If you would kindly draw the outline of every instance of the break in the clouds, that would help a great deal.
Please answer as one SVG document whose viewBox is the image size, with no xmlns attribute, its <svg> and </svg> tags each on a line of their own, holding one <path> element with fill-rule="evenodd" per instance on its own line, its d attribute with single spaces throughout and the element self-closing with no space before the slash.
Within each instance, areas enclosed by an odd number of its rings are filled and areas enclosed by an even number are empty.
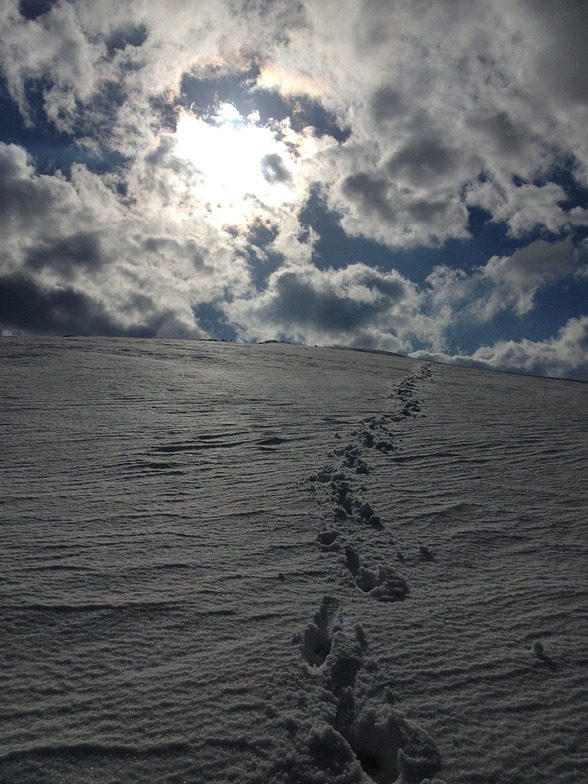
<svg viewBox="0 0 588 784">
<path fill-rule="evenodd" d="M 162 5 L 142 0 L 5 0 L 0 9 L 0 327 L 4 333 L 89 334 L 291 340 L 373 347 L 505 369 L 586 378 L 588 191 L 588 46 L 588 7 L 580 0 L 557 4 L 539 0 L 444 1 L 316 0 L 263 2 L 174 0 Z"/>
</svg>

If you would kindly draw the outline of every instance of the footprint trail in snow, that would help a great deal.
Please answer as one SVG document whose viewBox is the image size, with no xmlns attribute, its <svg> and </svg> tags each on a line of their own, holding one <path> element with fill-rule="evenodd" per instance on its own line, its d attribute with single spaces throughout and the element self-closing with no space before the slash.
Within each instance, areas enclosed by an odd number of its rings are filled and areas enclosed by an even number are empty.
<svg viewBox="0 0 588 784">
<path fill-rule="evenodd" d="M 309 747 L 316 759 L 321 760 L 331 776 L 349 776 L 358 763 L 363 776 L 378 784 L 420 782 L 437 773 L 441 759 L 435 744 L 426 732 L 410 723 L 391 707 L 394 697 L 391 687 L 383 687 L 376 658 L 369 655 L 368 639 L 360 621 L 354 622 L 343 610 L 347 591 L 360 592 L 369 600 L 390 603 L 404 600 L 410 592 L 407 578 L 398 571 L 405 559 L 392 545 L 392 524 L 381 517 L 372 506 L 365 477 L 375 471 L 371 454 L 393 455 L 396 449 L 395 438 L 404 420 L 423 416 L 418 390 L 432 375 L 429 364 L 400 382 L 390 397 L 390 411 L 363 419 L 355 430 L 344 436 L 337 431 L 333 438 L 344 444 L 335 446 L 330 455 L 332 461 L 309 476 L 308 480 L 316 497 L 323 523 L 317 535 L 317 543 L 321 550 L 331 556 L 330 568 L 340 577 L 341 599 L 325 595 L 312 622 L 294 638 L 312 678 L 320 678 L 322 688 L 332 696 L 333 712 L 330 720 L 313 734 Z M 374 548 L 372 539 L 389 536 L 389 557 L 386 562 L 374 562 L 380 548 Z"/>
</svg>

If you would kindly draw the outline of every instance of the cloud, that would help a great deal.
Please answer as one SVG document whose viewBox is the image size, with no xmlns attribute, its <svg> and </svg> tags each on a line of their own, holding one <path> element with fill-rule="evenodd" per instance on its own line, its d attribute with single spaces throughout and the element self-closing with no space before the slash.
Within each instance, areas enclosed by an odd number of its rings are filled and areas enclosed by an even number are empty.
<svg viewBox="0 0 588 784">
<path fill-rule="evenodd" d="M 375 167 L 358 171 L 342 177 L 329 186 L 325 186 L 328 206 L 341 216 L 341 225 L 349 237 L 361 236 L 392 247 L 411 247 L 417 245 L 438 245 L 450 238 L 464 238 L 468 236 L 468 210 L 453 193 L 442 189 L 425 193 L 404 184 L 389 171 Z M 415 166 L 414 175 L 415 179 L 423 177 L 427 165 L 423 162 L 418 171 Z"/>
<path fill-rule="evenodd" d="M 106 261 L 102 250 L 100 233 L 93 231 L 86 231 L 82 230 L 73 233 L 66 237 L 60 238 L 50 238 L 42 240 L 37 244 L 27 249 L 25 257 L 25 266 L 31 270 L 38 271 L 48 267 L 57 271 L 62 280 L 74 279 L 76 269 L 83 268 L 90 273 L 94 269 L 100 269 Z"/>
<path fill-rule="evenodd" d="M 38 175 L 21 146 L 0 144 L 0 226 L 4 234 L 0 254 L 0 274 L 15 291 L 15 301 L 26 310 L 25 298 L 18 293 L 29 290 L 38 312 L 46 314 L 36 321 L 24 313 L 19 321 L 5 298 L 0 314 L 0 328 L 41 329 L 99 334 L 101 330 L 153 334 L 165 323 L 168 336 L 175 323 L 176 336 L 197 337 L 203 334 L 194 320 L 193 308 L 197 303 L 215 298 L 229 286 L 237 293 L 248 286 L 249 276 L 244 260 L 236 255 L 240 242 L 199 215 L 186 222 L 185 217 L 193 208 L 198 213 L 198 202 L 191 203 L 189 189 L 194 173 L 189 167 L 178 168 L 168 155 L 143 156 L 126 175 L 127 194 L 123 197 L 107 186 L 102 178 L 77 163 L 69 175 Z M 72 323 L 68 325 L 64 309 L 68 303 L 72 309 Z M 80 328 L 84 312 L 88 318 L 85 329 Z"/>
<path fill-rule="evenodd" d="M 543 341 L 533 341 L 525 339 L 520 341 L 506 340 L 497 341 L 493 346 L 484 346 L 476 349 L 471 356 L 461 354 L 451 355 L 438 352 L 418 351 L 411 355 L 420 358 L 427 358 L 439 361 L 495 370 L 505 370 L 522 373 L 588 381 L 588 316 L 570 319 L 558 332 L 556 336 Z"/>
<path fill-rule="evenodd" d="M 505 110 L 495 112 L 482 111 L 480 115 L 470 116 L 466 119 L 466 123 L 471 129 L 488 142 L 496 153 L 509 159 L 513 159 L 523 152 L 526 140 L 524 127 L 515 123 Z"/>
<path fill-rule="evenodd" d="M 384 177 L 371 176 L 365 172 L 359 172 L 345 178 L 342 184 L 342 193 L 353 205 L 357 206 L 361 215 L 368 216 L 372 215 L 385 222 L 393 222 L 395 215 L 392 205 L 393 199 L 388 181 Z"/>
<path fill-rule="evenodd" d="M 541 23 L 543 44 L 540 57 L 536 57 L 535 64 L 540 78 L 560 104 L 588 104 L 588 52 L 585 45 L 588 32 L 588 14 L 583 0 L 572 0 L 557 6 L 547 0 L 525 0 L 524 6 Z"/>
<path fill-rule="evenodd" d="M 465 201 L 468 206 L 481 207 L 491 215 L 494 223 L 504 222 L 508 226 L 510 237 L 523 238 L 535 229 L 541 227 L 556 235 L 576 225 L 586 225 L 588 221 L 588 210 L 578 207 L 571 209 L 562 207 L 569 198 L 561 185 L 553 183 L 543 185 L 506 183 L 502 184 L 496 181 L 484 180 L 467 187 Z"/>
<path fill-rule="evenodd" d="M 261 160 L 261 167 L 264 178 L 271 184 L 276 183 L 286 183 L 291 182 L 292 176 L 290 172 L 286 167 L 282 158 L 276 153 L 264 155 Z"/>
<path fill-rule="evenodd" d="M 26 18 L 20 15 L 20 5 L 14 0 L 7 0 L 0 12 L 0 64 L 10 92 L 25 119 L 32 123 L 31 109 L 27 97 L 26 84 L 28 80 L 44 81 L 43 96 L 43 105 L 47 118 L 61 131 L 71 131 L 74 127 L 78 101 L 87 101 L 96 89 L 96 72 L 98 63 L 104 53 L 103 42 L 91 43 L 86 33 L 82 28 L 74 7 L 68 3 L 56 3 L 45 13 L 34 19 Z"/>
<path fill-rule="evenodd" d="M 33 281 L 17 276 L 0 276 L 0 312 L 2 316 L 2 327 L 4 331 L 29 331 L 50 334 L 70 333 L 74 334 L 125 335 L 136 337 L 151 337 L 157 332 L 157 324 L 141 322 L 124 327 L 113 320 L 106 314 L 102 306 L 83 293 L 70 288 L 61 288 L 50 290 L 37 286 Z"/>
<path fill-rule="evenodd" d="M 387 165 L 388 173 L 396 179 L 405 180 L 415 186 L 429 186 L 445 176 L 457 163 L 458 156 L 457 152 L 446 146 L 433 135 L 429 137 L 425 134 L 415 137 L 404 146 L 394 153 Z"/>
<path fill-rule="evenodd" d="M 444 265 L 435 267 L 426 279 L 430 304 L 440 317 L 442 309 L 451 310 L 451 320 L 473 320 L 479 322 L 488 322 L 506 309 L 521 317 L 533 309 L 535 296 L 539 290 L 561 279 L 573 277 L 581 269 L 579 265 L 580 255 L 569 238 L 552 243 L 543 240 L 537 240 L 517 250 L 510 256 L 494 256 L 484 265 L 475 269 L 470 273 Z"/>
<path fill-rule="evenodd" d="M 13 237 L 16 241 L 27 242 L 27 233 L 32 229 L 40 229 L 47 224 L 47 216 L 55 212 L 65 213 L 74 206 L 75 195 L 70 185 L 58 176 L 37 176 L 25 150 L 17 145 L 0 143 L 0 226 L 4 234 L 4 250 L 9 237 Z"/>
<path fill-rule="evenodd" d="M 582 99 L 584 82 L 582 35 L 588 15 L 583 4 L 573 1 L 555 13 L 551 4 L 494 0 L 475 10 L 462 0 L 420 3 L 324 0 L 267 3 L 170 0 L 165 9 L 145 2 L 58 3 L 36 19 L 22 17 L 17 0 L 9 0 L 1 13 L 2 66 L 11 93 L 25 115 L 31 116 L 27 97 L 31 82 L 42 84 L 47 118 L 63 130 L 82 129 L 90 138 L 94 128 L 100 128 L 100 142 L 130 153 L 149 140 L 149 127 L 158 117 L 158 108 L 173 96 L 180 100 L 183 76 L 244 72 L 255 63 L 259 68 L 258 85 L 279 90 L 285 96 L 316 97 L 350 129 L 349 139 L 330 151 L 327 161 L 313 170 L 347 231 L 395 246 L 436 243 L 468 235 L 468 206 L 483 205 L 496 221 L 507 221 L 514 236 L 522 236 L 537 225 L 556 231 L 569 224 L 586 224 L 586 210 L 570 215 L 560 204 L 566 193 L 549 179 L 550 169 L 566 155 L 574 156 L 577 176 L 587 174 L 588 144 L 581 130 L 588 108 Z M 286 172 L 268 167 L 265 174 L 282 183 Z M 548 177 L 541 186 L 533 180 Z"/>
<path fill-rule="evenodd" d="M 415 336 L 431 338 L 435 327 L 421 312 L 421 296 L 416 286 L 397 272 L 383 272 L 359 262 L 337 270 L 330 268 L 322 270 L 309 265 L 282 267 L 271 275 L 265 290 L 234 301 L 224 306 L 224 312 L 233 323 L 238 325 L 240 336 L 248 340 L 280 337 L 306 343 L 341 343 L 399 350 L 407 350 Z"/>
<path fill-rule="evenodd" d="M 470 271 L 438 265 L 428 276 L 423 286 L 417 285 L 394 270 L 386 272 L 358 262 L 338 269 L 318 269 L 306 261 L 296 265 L 286 263 L 270 275 L 266 288 L 262 292 L 250 291 L 245 297 L 238 297 L 224 308 L 225 315 L 244 339 L 255 340 L 278 336 L 306 343 L 342 343 L 410 352 L 417 346 L 428 345 L 430 350 L 440 351 L 447 345 L 450 328 L 456 325 L 480 324 L 496 319 L 502 311 L 509 310 L 520 317 L 532 311 L 537 291 L 566 278 L 570 280 L 581 273 L 580 256 L 568 238 L 553 244 L 537 240 L 505 257 L 494 256 L 484 265 Z"/>
<path fill-rule="evenodd" d="M 500 311 L 510 308 L 519 316 L 529 312 L 533 307 L 533 300 L 538 290 L 559 278 L 571 276 L 576 269 L 577 255 L 569 238 L 552 244 L 542 240 L 538 240 L 516 251 L 510 257 L 501 257 L 493 256 L 484 267 L 479 269 L 479 282 L 490 287 L 489 292 L 472 305 L 471 310 L 483 321 L 490 319 Z"/>
<path fill-rule="evenodd" d="M 553 111 L 554 103 L 545 84 L 537 79 L 536 64 L 554 43 L 543 29 L 545 8 L 533 9 L 533 4 L 492 2 L 475 9 L 463 2 L 422 2 L 417 8 L 404 3 L 364 2 L 361 6 L 345 4 L 337 14 L 328 0 L 318 8 L 316 3 L 308 3 L 310 27 L 291 40 L 301 49 L 303 39 L 309 52 L 303 57 L 291 50 L 280 54 L 284 70 L 302 68 L 322 81 L 326 102 L 352 130 L 348 140 L 326 157 L 320 176 L 330 207 L 341 214 L 342 225 L 349 234 L 367 237 L 392 246 L 431 244 L 468 236 L 468 207 L 481 206 L 489 211 L 491 219 L 508 224 L 513 236 L 523 237 L 539 226 L 556 233 L 571 225 L 586 225 L 587 211 L 571 212 L 562 205 L 568 197 L 559 183 L 549 181 L 566 155 L 576 160 L 575 174 L 581 178 L 588 152 L 577 118 L 588 118 L 583 107 L 575 106 L 575 119 L 565 111 Z M 556 43 L 564 63 L 568 25 Z M 576 7 L 573 19 L 588 17 Z"/>
<path fill-rule="evenodd" d="M 147 338 L 179 338 L 192 339 L 205 337 L 205 333 L 194 327 L 189 327 L 171 311 L 165 312 L 147 296 L 134 293 L 126 299 L 124 321 L 120 319 L 120 313 L 109 312 L 105 305 L 83 292 L 70 287 L 58 287 L 50 289 L 18 275 L 0 277 L 0 334 L 40 333 L 57 335 L 67 334 L 134 337 Z"/>
</svg>

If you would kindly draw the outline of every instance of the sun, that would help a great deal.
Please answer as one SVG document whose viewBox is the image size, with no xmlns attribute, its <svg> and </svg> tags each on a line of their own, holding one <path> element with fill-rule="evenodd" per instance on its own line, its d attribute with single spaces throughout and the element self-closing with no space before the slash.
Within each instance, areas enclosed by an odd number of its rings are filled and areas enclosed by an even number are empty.
<svg viewBox="0 0 588 784">
<path fill-rule="evenodd" d="M 271 128 L 259 125 L 259 114 L 255 112 L 244 118 L 231 103 L 222 103 L 214 116 L 205 120 L 187 111 L 181 114 L 176 127 L 176 156 L 192 163 L 202 177 L 194 195 L 204 202 L 212 215 L 222 224 L 239 224 L 248 223 L 262 212 L 269 212 L 296 200 L 300 184 L 300 172 L 288 146 Z"/>
</svg>

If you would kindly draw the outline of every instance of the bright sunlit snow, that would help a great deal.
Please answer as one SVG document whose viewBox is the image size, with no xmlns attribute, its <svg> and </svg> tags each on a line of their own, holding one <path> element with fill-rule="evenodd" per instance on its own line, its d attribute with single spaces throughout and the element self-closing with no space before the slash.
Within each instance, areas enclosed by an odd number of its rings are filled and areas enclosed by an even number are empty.
<svg viewBox="0 0 588 784">
<path fill-rule="evenodd" d="M 15 784 L 187 783 L 192 784 L 421 784 L 580 784 L 588 764 L 586 472 L 588 387 L 583 383 L 532 378 L 440 365 L 376 352 L 266 345 L 114 339 L 3 338 L 0 422 L 3 434 L 0 563 L 2 670 L 0 781 Z"/>
</svg>

